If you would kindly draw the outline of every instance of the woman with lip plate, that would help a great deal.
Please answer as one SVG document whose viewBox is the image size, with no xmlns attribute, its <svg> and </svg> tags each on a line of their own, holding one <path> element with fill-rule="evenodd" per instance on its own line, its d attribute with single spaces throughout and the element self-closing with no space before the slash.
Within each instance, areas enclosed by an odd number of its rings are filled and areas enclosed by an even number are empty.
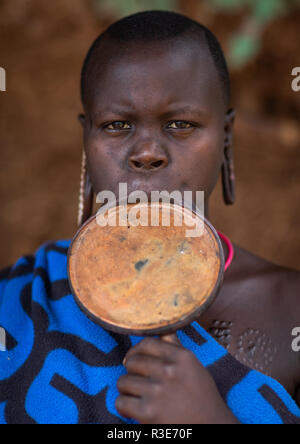
<svg viewBox="0 0 300 444">
<path fill-rule="evenodd" d="M 179 331 L 166 341 L 158 337 L 136 337 L 109 332 L 86 316 L 77 305 L 70 289 L 67 272 L 67 256 L 70 240 L 45 243 L 34 255 L 21 258 L 15 265 L 2 271 L 0 275 L 0 324 L 6 333 L 6 351 L 0 352 L 0 423 L 144 423 L 177 424 L 300 423 L 300 357 L 291 349 L 291 331 L 300 321 L 299 299 L 300 273 L 271 263 L 231 243 L 227 236 L 220 233 L 226 263 L 224 279 L 217 299 L 197 320 Z M 84 220 L 91 215 L 91 197 L 103 190 L 109 190 L 118 195 L 119 183 L 126 183 L 129 192 L 141 190 L 149 194 L 152 190 L 203 191 L 205 196 L 205 216 L 209 221 L 209 199 L 221 173 L 225 204 L 234 204 L 235 182 L 233 159 L 233 125 L 236 113 L 231 104 L 229 74 L 222 50 L 214 35 L 201 24 L 176 13 L 151 11 L 129 16 L 115 23 L 99 36 L 88 52 L 82 71 L 81 88 L 84 113 L 79 116 L 84 131 L 84 151 L 80 209 Z"/>
</svg>

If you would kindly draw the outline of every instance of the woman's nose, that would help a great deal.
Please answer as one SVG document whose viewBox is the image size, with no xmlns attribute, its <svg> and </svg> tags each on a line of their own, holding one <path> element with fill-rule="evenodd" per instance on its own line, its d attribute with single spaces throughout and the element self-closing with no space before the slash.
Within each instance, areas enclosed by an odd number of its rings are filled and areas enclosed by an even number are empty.
<svg viewBox="0 0 300 444">
<path fill-rule="evenodd" d="M 168 158 L 166 154 L 163 150 L 156 147 L 150 147 L 148 146 L 141 149 L 137 152 L 133 152 L 129 157 L 128 162 L 129 167 L 134 170 L 138 171 L 143 170 L 156 170 L 164 168 L 168 165 Z"/>
</svg>

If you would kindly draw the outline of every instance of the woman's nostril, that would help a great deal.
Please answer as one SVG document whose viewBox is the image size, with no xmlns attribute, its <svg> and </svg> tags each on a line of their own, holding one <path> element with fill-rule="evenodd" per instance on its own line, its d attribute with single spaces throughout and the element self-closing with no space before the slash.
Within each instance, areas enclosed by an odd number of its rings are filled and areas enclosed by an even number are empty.
<svg viewBox="0 0 300 444">
<path fill-rule="evenodd" d="M 135 161 L 133 162 L 135 167 L 138 168 L 142 168 L 143 166 L 143 164 L 141 162 Z"/>
<path fill-rule="evenodd" d="M 161 166 L 163 162 L 162 160 L 157 160 L 159 161 L 152 162 L 151 165 L 153 168 L 157 168 Z"/>
<path fill-rule="evenodd" d="M 154 161 L 149 160 L 142 162 L 133 159 L 129 162 L 132 169 L 139 169 L 152 170 L 157 169 L 163 166 L 164 162 L 162 159 Z"/>
</svg>

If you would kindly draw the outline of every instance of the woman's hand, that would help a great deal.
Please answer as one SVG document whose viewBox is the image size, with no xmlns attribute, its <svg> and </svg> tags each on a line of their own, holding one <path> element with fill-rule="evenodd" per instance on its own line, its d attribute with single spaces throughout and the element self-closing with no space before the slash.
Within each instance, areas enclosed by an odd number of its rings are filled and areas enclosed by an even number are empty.
<svg viewBox="0 0 300 444">
<path fill-rule="evenodd" d="M 127 354 L 124 361 L 128 374 L 120 377 L 117 384 L 120 394 L 116 402 L 116 408 L 122 416 L 134 419 L 141 423 L 158 424 L 233 424 L 238 422 L 221 397 L 213 379 L 207 371 L 192 352 L 182 347 L 176 336 L 172 336 L 172 344 L 169 336 L 167 341 L 162 339 L 150 338 L 145 339 L 131 349 Z"/>
</svg>

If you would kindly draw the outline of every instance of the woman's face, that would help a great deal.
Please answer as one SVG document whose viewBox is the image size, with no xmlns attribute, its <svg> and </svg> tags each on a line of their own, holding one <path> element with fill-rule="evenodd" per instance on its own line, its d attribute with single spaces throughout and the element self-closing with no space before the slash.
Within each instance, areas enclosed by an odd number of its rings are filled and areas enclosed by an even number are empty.
<svg viewBox="0 0 300 444">
<path fill-rule="evenodd" d="M 231 134 L 231 124 L 226 124 L 226 109 L 220 80 L 210 54 L 205 45 L 175 40 L 165 43 L 154 43 L 106 44 L 105 49 L 93 54 L 88 73 L 88 86 L 84 127 L 84 141 L 88 162 L 88 168 L 95 193 L 108 189 L 118 195 L 119 183 L 127 183 L 128 193 L 139 189 L 148 193 L 152 191 L 205 191 L 205 202 L 214 188 L 223 162 L 224 142 Z"/>
</svg>

